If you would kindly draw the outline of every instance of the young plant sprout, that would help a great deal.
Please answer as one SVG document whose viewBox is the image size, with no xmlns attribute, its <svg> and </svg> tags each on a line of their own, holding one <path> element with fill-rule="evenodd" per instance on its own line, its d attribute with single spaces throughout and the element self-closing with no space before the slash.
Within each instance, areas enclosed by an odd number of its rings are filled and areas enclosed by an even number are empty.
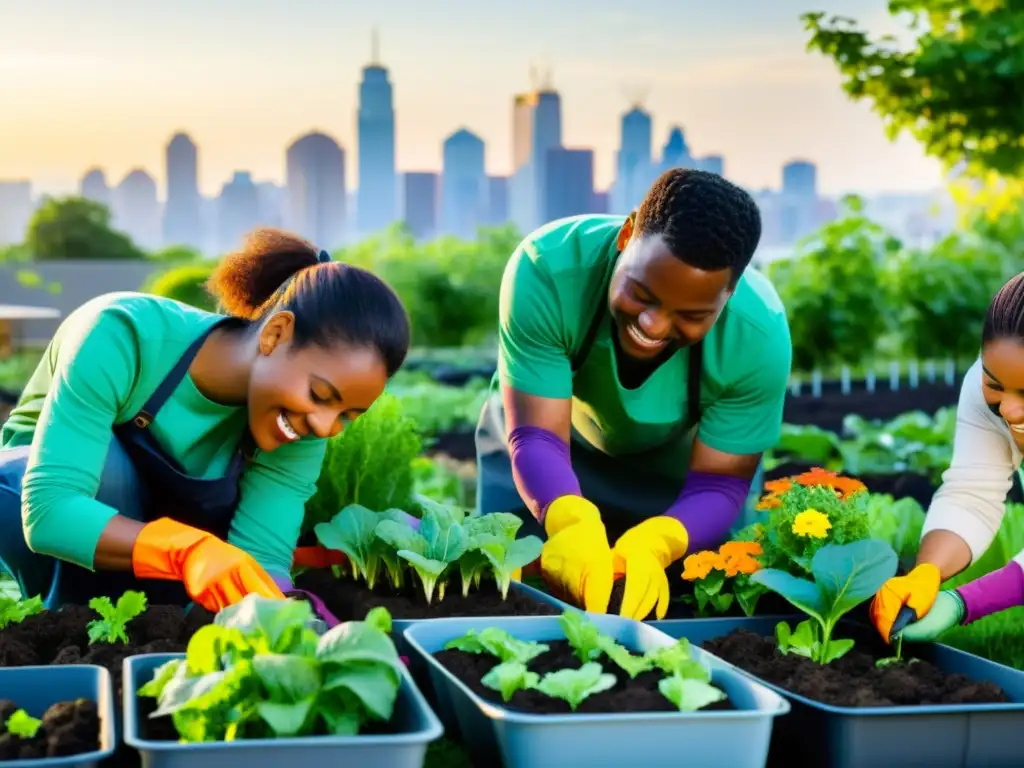
<svg viewBox="0 0 1024 768">
<path fill-rule="evenodd" d="M 129 640 L 126 629 L 128 622 L 145 611 L 147 606 L 147 599 L 144 593 L 136 591 L 125 591 L 114 605 L 107 596 L 92 598 L 88 606 L 100 614 L 100 618 L 92 621 L 87 626 L 89 644 L 103 643 L 112 644 L 119 642 L 127 644 Z"/>
<path fill-rule="evenodd" d="M 787 623 L 782 622 L 775 628 L 780 652 L 805 656 L 820 664 L 826 664 L 845 655 L 854 645 L 854 640 L 833 638 L 833 632 L 838 621 L 857 605 L 873 596 L 885 581 L 894 575 L 898 566 L 898 556 L 888 543 L 873 539 L 864 539 L 846 544 L 826 544 L 815 553 L 810 563 L 811 580 L 796 577 L 782 570 L 764 569 L 752 575 L 751 579 L 780 595 L 809 616 L 791 631 Z"/>
</svg>

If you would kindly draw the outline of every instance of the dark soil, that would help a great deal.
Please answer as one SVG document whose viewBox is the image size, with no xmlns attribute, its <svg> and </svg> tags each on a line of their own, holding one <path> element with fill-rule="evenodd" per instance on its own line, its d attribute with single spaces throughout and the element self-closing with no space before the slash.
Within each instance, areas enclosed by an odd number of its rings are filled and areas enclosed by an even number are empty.
<svg viewBox="0 0 1024 768">
<path fill-rule="evenodd" d="M 774 636 L 763 636 L 739 629 L 703 644 L 704 649 L 756 676 L 794 693 L 824 704 L 841 707 L 867 707 L 996 703 L 1011 701 L 1006 693 L 993 683 L 973 680 L 961 674 L 946 674 L 926 660 L 910 661 L 914 656 L 914 646 L 904 645 L 903 662 L 882 668 L 875 667 L 875 660 L 893 655 L 895 651 L 867 630 L 843 623 L 835 631 L 835 638 L 853 638 L 858 644 L 841 658 L 824 666 L 803 657 L 778 653 Z"/>
<path fill-rule="evenodd" d="M 466 597 L 462 596 L 459 579 L 449 585 L 443 600 L 437 600 L 436 592 L 432 605 L 425 602 L 417 579 L 410 579 L 400 592 L 395 592 L 389 584 L 379 583 L 371 593 L 363 582 L 346 577 L 336 579 L 330 569 L 311 569 L 295 578 L 295 587 L 306 590 L 318 596 L 339 621 L 362 620 L 371 609 L 378 606 L 386 608 L 395 620 L 455 617 L 536 615 L 560 615 L 560 609 L 511 590 L 504 601 L 494 583 L 485 580 Z"/>
<path fill-rule="evenodd" d="M 536 714 L 571 714 L 572 710 L 566 701 L 532 690 L 518 690 L 506 704 L 499 693 L 483 685 L 481 680 L 499 661 L 489 654 L 475 654 L 453 649 L 439 651 L 434 658 L 481 697 L 506 708 Z M 658 683 L 665 675 L 660 671 L 645 672 L 632 679 L 616 665 L 602 655 L 600 662 L 604 671 L 616 675 L 617 685 L 606 691 L 589 696 L 582 701 L 575 713 L 671 712 L 679 710 L 658 689 Z M 567 641 L 544 641 L 551 648 L 528 663 L 529 669 L 541 675 L 567 668 L 579 668 L 581 664 Z M 732 710 L 736 707 L 727 699 L 704 708 L 710 710 Z"/>
<path fill-rule="evenodd" d="M 94 610 L 84 606 L 68 605 L 58 611 L 41 613 L 27 618 L 22 623 L 9 625 L 0 631 L 0 666 L 19 666 L 61 664 L 92 664 L 106 667 L 113 677 L 116 701 L 120 701 L 121 689 L 122 663 L 127 656 L 150 653 L 180 653 L 186 650 L 188 641 L 199 628 L 212 622 L 214 616 L 200 606 L 195 606 L 186 617 L 184 607 L 159 605 L 149 607 L 145 612 L 128 623 L 127 632 L 131 641 L 127 644 L 98 644 L 89 646 L 87 624 L 98 617 Z"/>
<path fill-rule="evenodd" d="M 98 751 L 100 747 L 100 719 L 96 703 L 86 699 L 62 702 L 50 706 L 41 718 L 42 722 L 35 736 L 27 740 L 7 731 L 6 721 L 19 709 L 15 701 L 0 698 L 0 761 L 62 757 Z"/>
</svg>

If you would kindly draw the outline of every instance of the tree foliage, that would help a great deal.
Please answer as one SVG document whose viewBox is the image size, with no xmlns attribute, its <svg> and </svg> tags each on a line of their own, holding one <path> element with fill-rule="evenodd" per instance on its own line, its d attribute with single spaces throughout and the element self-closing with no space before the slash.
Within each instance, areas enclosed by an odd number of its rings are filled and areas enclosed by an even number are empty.
<svg viewBox="0 0 1024 768">
<path fill-rule="evenodd" d="M 216 300 L 206 289 L 206 284 L 212 273 L 215 263 L 198 263 L 176 267 L 159 275 L 143 288 L 146 292 L 176 300 L 209 311 L 216 311 Z"/>
<path fill-rule="evenodd" d="M 46 198 L 31 218 L 26 235 L 25 246 L 35 259 L 41 261 L 64 260 L 128 260 L 145 258 L 145 254 L 135 245 L 127 234 L 114 230 L 111 226 L 109 210 L 101 204 L 79 197 Z"/>
<path fill-rule="evenodd" d="M 924 146 L 926 152 L 951 169 L 957 166 L 979 179 L 991 171 L 1008 177 L 1024 172 L 1024 6 L 1017 0 L 890 0 L 887 7 L 892 15 L 905 17 L 916 42 L 903 50 L 890 35 L 873 40 L 853 19 L 814 12 L 802 16 L 812 35 L 807 47 L 829 56 L 844 77 L 844 89 L 853 99 L 870 101 L 883 120 L 891 140 L 907 130 Z"/>
</svg>

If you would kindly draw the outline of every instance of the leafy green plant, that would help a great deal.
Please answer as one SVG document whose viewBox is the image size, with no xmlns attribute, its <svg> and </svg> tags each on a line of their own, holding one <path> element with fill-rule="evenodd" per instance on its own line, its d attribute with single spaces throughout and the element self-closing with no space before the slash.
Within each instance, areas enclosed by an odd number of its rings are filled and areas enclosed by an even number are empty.
<svg viewBox="0 0 1024 768">
<path fill-rule="evenodd" d="M 381 522 L 387 520 L 406 526 L 405 515 L 401 510 L 386 510 L 382 512 L 375 512 L 359 504 L 349 504 L 329 521 L 317 524 L 314 531 L 319 543 L 326 548 L 343 552 L 347 557 L 354 578 L 362 576 L 371 590 L 375 587 L 381 565 L 385 567 L 391 582 L 396 588 L 401 586 L 403 569 L 400 561 L 389 546 L 377 536 L 376 529 Z"/>
<path fill-rule="evenodd" d="M 42 724 L 42 721 L 29 715 L 24 709 L 18 709 L 9 717 L 5 724 L 8 732 L 9 733 L 24 739 L 31 739 L 35 737 Z"/>
<path fill-rule="evenodd" d="M 481 683 L 491 689 L 499 692 L 502 696 L 503 701 L 508 702 L 517 691 L 521 690 L 536 689 L 540 681 L 540 675 L 529 670 L 523 661 L 510 660 L 497 665 L 487 672 L 481 679 Z"/>
<path fill-rule="evenodd" d="M 9 597 L 0 597 L 0 630 L 11 624 L 19 624 L 26 618 L 44 611 L 44 606 L 40 596 L 21 600 Z"/>
<path fill-rule="evenodd" d="M 374 608 L 363 621 L 342 623 L 319 638 L 310 626 L 315 615 L 307 602 L 295 600 L 269 600 L 252 594 L 216 615 L 214 623 L 200 629 L 189 642 L 185 659 L 172 660 L 155 671 L 153 679 L 138 690 L 137 695 L 158 700 L 153 718 L 170 716 L 183 743 L 319 735 L 356 735 L 371 722 L 387 722 L 393 714 L 400 684 L 401 661 L 390 637 L 391 617 L 384 608 Z"/>
<path fill-rule="evenodd" d="M 103 643 L 112 644 L 118 642 L 128 644 L 127 626 L 130 621 L 145 611 L 147 607 L 147 599 L 144 593 L 137 591 L 126 591 L 118 599 L 115 606 L 107 596 L 96 597 L 90 600 L 89 607 L 100 614 L 100 618 L 90 621 L 87 626 L 89 644 Z"/>
<path fill-rule="evenodd" d="M 475 654 L 486 653 L 494 656 L 504 662 L 517 662 L 525 664 L 548 650 L 549 645 L 517 639 L 501 628 L 488 627 L 478 632 L 473 628 L 465 634 L 446 643 L 445 649 L 453 649 Z"/>
<path fill-rule="evenodd" d="M 546 695 L 566 701 L 574 712 L 583 700 L 590 696 L 610 689 L 616 685 L 616 679 L 614 675 L 605 672 L 599 663 L 589 662 L 576 669 L 564 669 L 546 674 L 536 686 L 537 690 Z"/>
<path fill-rule="evenodd" d="M 751 578 L 782 597 L 808 615 L 809 619 L 797 625 L 795 631 L 790 631 L 788 624 L 782 622 L 775 628 L 780 652 L 801 654 L 820 664 L 826 664 L 844 655 L 854 646 L 853 640 L 832 638 L 836 623 L 848 612 L 865 600 L 873 596 L 886 580 L 895 575 L 898 564 L 897 555 L 888 543 L 874 539 L 863 539 L 847 544 L 827 544 L 817 551 L 811 562 L 810 568 L 813 580 L 796 577 L 785 571 L 776 569 L 763 569 L 754 574 Z"/>
</svg>

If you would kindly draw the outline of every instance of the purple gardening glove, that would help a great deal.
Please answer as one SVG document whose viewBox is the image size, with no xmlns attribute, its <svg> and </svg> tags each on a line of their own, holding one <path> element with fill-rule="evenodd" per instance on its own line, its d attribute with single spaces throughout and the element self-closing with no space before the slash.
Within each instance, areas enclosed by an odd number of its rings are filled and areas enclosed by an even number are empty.
<svg viewBox="0 0 1024 768">
<path fill-rule="evenodd" d="M 309 591 L 295 588 L 290 577 L 286 576 L 271 574 L 273 580 L 280 590 L 288 596 L 300 596 L 308 601 L 313 609 L 315 614 L 327 624 L 328 629 L 335 627 L 341 622 L 328 610 L 322 600 Z"/>
</svg>

